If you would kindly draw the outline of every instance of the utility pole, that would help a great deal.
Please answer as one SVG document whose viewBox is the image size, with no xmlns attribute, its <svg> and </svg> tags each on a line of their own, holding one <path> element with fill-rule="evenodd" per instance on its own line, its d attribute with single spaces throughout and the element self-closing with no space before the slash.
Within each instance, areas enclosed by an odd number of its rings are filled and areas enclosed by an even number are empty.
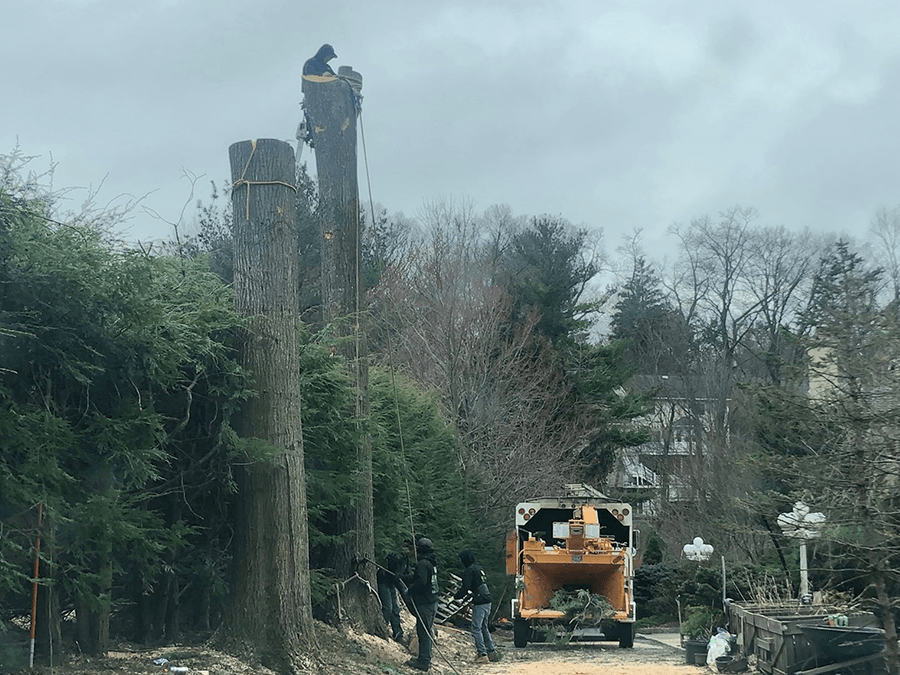
<svg viewBox="0 0 900 675">
<path fill-rule="evenodd" d="M 360 267 L 360 207 L 357 174 L 357 121 L 360 110 L 362 77 L 348 66 L 341 66 L 337 76 L 303 76 L 302 86 L 309 141 L 315 151 L 321 221 L 321 291 L 323 323 L 335 332 L 336 352 L 344 357 L 357 388 L 355 414 L 361 421 L 369 416 L 367 340 L 363 320 L 364 292 Z M 376 571 L 370 566 L 359 568 L 359 558 L 375 559 L 371 441 L 369 434 L 362 434 L 357 449 L 357 467 L 350 467 L 359 477 L 359 498 L 341 529 L 350 534 L 335 552 L 334 567 L 342 578 L 351 579 L 357 574 L 374 584 Z M 387 634 L 380 609 L 369 589 L 362 583 L 351 583 L 339 588 L 338 606 L 370 633 Z"/>
</svg>

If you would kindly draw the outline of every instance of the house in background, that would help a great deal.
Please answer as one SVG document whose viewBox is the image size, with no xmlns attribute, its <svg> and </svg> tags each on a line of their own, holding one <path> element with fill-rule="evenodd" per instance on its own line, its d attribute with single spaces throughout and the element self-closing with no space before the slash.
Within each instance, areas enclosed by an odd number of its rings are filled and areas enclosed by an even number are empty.
<svg viewBox="0 0 900 675">
<path fill-rule="evenodd" d="M 645 444 L 623 449 L 608 480 L 608 485 L 622 492 L 629 500 L 638 515 L 652 518 L 659 514 L 661 503 L 671 504 L 696 501 L 698 485 L 694 477 L 703 472 L 708 438 L 714 425 L 712 419 L 713 399 L 690 389 L 690 383 L 679 377 L 638 375 L 631 379 L 629 386 L 642 391 L 655 391 L 654 406 L 649 414 L 635 423 L 649 425 L 651 440 Z"/>
</svg>

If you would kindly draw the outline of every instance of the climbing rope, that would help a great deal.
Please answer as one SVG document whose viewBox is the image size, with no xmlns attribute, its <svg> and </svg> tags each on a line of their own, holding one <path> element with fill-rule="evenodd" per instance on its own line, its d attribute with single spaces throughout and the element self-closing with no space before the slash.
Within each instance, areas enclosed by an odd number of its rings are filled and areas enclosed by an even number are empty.
<svg viewBox="0 0 900 675">
<path fill-rule="evenodd" d="M 417 561 L 417 555 L 415 547 L 416 536 L 409 484 L 407 464 L 405 454 L 404 438 L 395 378 L 395 368 L 393 356 L 393 348 L 390 328 L 386 330 L 388 345 L 389 366 L 397 427 L 401 460 L 403 467 L 403 471 L 411 538 L 413 542 L 413 558 Z M 375 222 L 374 204 L 372 193 L 362 113 L 360 109 L 359 114 L 364 163 L 373 229 Z M 359 229 L 357 229 L 357 238 L 359 243 Z"/>
</svg>

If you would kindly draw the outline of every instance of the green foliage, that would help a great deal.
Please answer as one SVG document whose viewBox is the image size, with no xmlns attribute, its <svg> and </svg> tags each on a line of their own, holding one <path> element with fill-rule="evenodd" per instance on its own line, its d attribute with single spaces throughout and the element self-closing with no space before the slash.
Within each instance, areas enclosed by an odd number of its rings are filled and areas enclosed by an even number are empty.
<svg viewBox="0 0 900 675">
<path fill-rule="evenodd" d="M 568 624 L 574 628 L 586 626 L 600 626 L 603 620 L 612 617 L 615 611 L 608 599 L 600 595 L 585 589 L 579 589 L 571 590 L 559 589 L 554 594 L 550 601 L 551 608 L 564 613 Z"/>
<path fill-rule="evenodd" d="M 594 432 L 581 452 L 581 459 L 587 476 L 601 485 L 614 463 L 617 449 L 639 445 L 649 440 L 649 428 L 635 421 L 647 413 L 652 403 L 652 393 L 627 391 L 622 388 L 633 372 L 623 360 L 626 343 L 621 341 L 606 345 L 593 345 L 581 344 L 566 353 L 567 368 L 575 385 L 574 398 L 593 411 Z"/>
<path fill-rule="evenodd" d="M 460 566 L 456 553 L 465 548 L 483 550 L 471 519 L 466 487 L 456 465 L 457 440 L 452 430 L 441 415 L 438 395 L 423 391 L 403 375 L 375 367 L 370 370 L 370 388 L 373 441 L 373 473 L 376 532 L 376 554 L 382 561 L 389 551 L 398 550 L 401 541 L 411 535 L 411 524 L 417 536 L 426 536 L 434 542 L 441 577 Z"/>
<path fill-rule="evenodd" d="M 724 620 L 722 604 L 722 586 L 721 569 L 710 561 L 703 563 L 682 560 L 678 561 L 665 561 L 652 564 L 642 563 L 635 571 L 634 591 L 639 617 L 653 617 L 657 624 L 677 620 L 679 603 L 682 609 L 682 618 L 685 618 L 685 607 L 699 607 L 708 608 L 708 614 L 722 625 Z M 728 568 L 728 596 L 748 601 L 752 598 L 751 589 L 759 587 L 763 581 L 778 571 L 775 566 L 768 568 L 761 566 L 755 567 L 733 563 Z"/>
<path fill-rule="evenodd" d="M 634 591 L 636 604 L 638 608 L 638 617 L 653 616 L 666 620 L 670 620 L 677 617 L 677 598 L 681 571 L 677 566 L 670 563 L 647 564 L 646 562 L 635 569 Z"/>
<path fill-rule="evenodd" d="M 610 336 L 612 340 L 628 342 L 623 358 L 639 373 L 658 375 L 672 375 L 686 372 L 692 346 L 692 334 L 689 326 L 680 313 L 673 309 L 666 300 L 661 288 L 661 282 L 652 266 L 641 256 L 635 260 L 632 275 L 618 290 L 619 296 L 612 314 Z"/>
<path fill-rule="evenodd" d="M 36 534 L 36 503 L 44 504 L 43 537 L 56 556 L 54 582 L 63 605 L 76 597 L 94 609 L 110 600 L 110 587 L 126 575 L 138 575 L 137 589 L 152 588 L 161 571 L 161 561 L 191 559 L 178 553 L 192 540 L 212 559 L 222 560 L 223 550 L 209 550 L 230 539 L 224 510 L 232 490 L 229 457 L 233 451 L 226 422 L 231 412 L 250 392 L 231 345 L 232 330 L 239 325 L 230 291 L 209 270 L 205 261 L 158 257 L 113 246 L 96 222 L 59 223 L 48 219 L 47 201 L 1 192 L 4 244 L 0 281 L 0 364 L 0 525 L 13 536 L 0 538 L 0 603 L 20 607 L 27 599 L 14 593 Z M 196 541 L 202 523 L 203 543 Z"/>
<path fill-rule="evenodd" d="M 355 395 L 349 372 L 343 360 L 330 355 L 330 347 L 305 331 L 301 336 L 301 393 L 303 401 L 302 414 L 309 522 L 310 567 L 318 573 L 313 582 L 314 601 L 320 601 L 334 580 L 333 559 L 334 549 L 348 534 L 342 530 L 344 518 L 360 497 L 357 476 L 357 451 L 360 435 L 357 419 L 347 413 L 354 409 Z"/>
<path fill-rule="evenodd" d="M 586 284 L 600 271 L 596 261 L 587 254 L 588 231 L 583 229 L 575 229 L 566 220 L 556 217 L 542 216 L 533 218 L 528 227 L 513 237 L 503 262 L 506 272 L 505 287 L 515 300 L 517 313 L 522 317 L 535 307 L 542 314 L 537 330 L 555 345 L 574 339 L 590 326 L 585 316 L 596 308 L 580 303 Z"/>
<path fill-rule="evenodd" d="M 333 550 L 347 535 L 338 529 L 339 518 L 356 502 L 359 487 L 355 470 L 360 429 L 370 428 L 372 441 L 376 558 L 383 563 L 389 552 L 399 550 L 401 541 L 411 535 L 411 519 L 417 536 L 427 536 L 434 541 L 441 577 L 458 567 L 456 552 L 471 545 L 473 529 L 464 499 L 465 486 L 455 464 L 456 437 L 440 415 L 439 398 L 421 391 L 403 375 L 394 375 L 377 367 L 370 368 L 369 383 L 371 414 L 366 427 L 357 426 L 357 420 L 345 412 L 354 408 L 354 389 L 343 360 L 330 355 L 330 345 L 304 333 L 301 353 L 303 401 L 303 426 L 310 525 L 310 554 L 314 601 L 323 600 L 335 578 L 330 564 Z"/>
<path fill-rule="evenodd" d="M 717 627 L 724 625 L 725 619 L 723 612 L 706 606 L 698 606 L 689 605 L 684 608 L 687 618 L 681 625 L 681 633 L 687 637 L 692 638 L 708 638 L 715 633 Z"/>
<path fill-rule="evenodd" d="M 642 559 L 643 565 L 654 565 L 663 562 L 665 555 L 665 542 L 656 532 L 652 532 L 648 538 L 643 550 Z"/>
<path fill-rule="evenodd" d="M 678 591 L 684 603 L 711 606 L 717 603 L 721 604 L 721 577 L 719 569 L 715 566 L 692 563 L 684 563 L 684 569 L 689 573 L 683 579 Z"/>
</svg>

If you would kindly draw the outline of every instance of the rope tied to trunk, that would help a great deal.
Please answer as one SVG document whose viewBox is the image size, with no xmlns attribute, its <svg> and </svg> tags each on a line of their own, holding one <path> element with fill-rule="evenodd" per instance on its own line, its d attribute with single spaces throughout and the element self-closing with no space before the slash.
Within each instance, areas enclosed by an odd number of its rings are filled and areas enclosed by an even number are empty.
<svg viewBox="0 0 900 675">
<path fill-rule="evenodd" d="M 251 152 L 248 158 L 240 178 L 233 182 L 232 187 L 232 192 L 241 185 L 246 185 L 247 189 L 245 205 L 245 218 L 249 221 L 249 211 L 250 189 L 250 185 L 282 185 L 293 190 L 295 194 L 298 192 L 297 186 L 286 182 L 277 180 L 271 181 L 250 181 L 244 177 L 254 154 L 256 150 L 257 144 L 256 140 L 251 140 Z"/>
</svg>

